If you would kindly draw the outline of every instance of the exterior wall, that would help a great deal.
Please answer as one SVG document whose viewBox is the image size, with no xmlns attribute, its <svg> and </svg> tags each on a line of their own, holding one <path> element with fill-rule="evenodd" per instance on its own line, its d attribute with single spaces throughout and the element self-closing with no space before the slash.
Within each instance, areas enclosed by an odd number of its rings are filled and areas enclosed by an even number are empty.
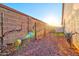
<svg viewBox="0 0 79 59">
<path fill-rule="evenodd" d="M 4 45 L 8 43 L 14 43 L 18 38 L 21 39 L 25 37 L 28 33 L 29 32 L 36 32 L 36 34 L 36 38 L 39 39 L 44 38 L 45 32 L 46 32 L 47 33 L 51 30 L 47 29 L 50 27 L 46 25 L 46 23 L 39 21 L 39 20 L 32 17 L 24 14 L 13 9 L 3 5 L 0 5 L 0 38 L 1 36 L 1 13 L 3 13 L 3 34 L 5 34 L 3 38 L 4 39 L 3 44 L 4 42 Z M 36 24 L 36 31 L 35 30 L 35 22 Z M 46 29 L 44 32 L 44 28 L 46 28 Z M 35 39 L 35 36 L 32 38 Z"/>
<path fill-rule="evenodd" d="M 67 33 L 73 33 L 77 32 L 77 33 L 73 35 L 72 36 L 72 43 L 73 43 L 75 47 L 79 49 L 79 34 L 76 34 L 78 33 L 79 33 L 79 6 L 78 8 L 79 4 L 75 3 L 74 4 L 70 3 L 72 4 L 68 3 L 70 4 L 64 4 L 64 8 L 63 11 L 64 9 L 63 16 L 64 14 L 63 19 L 64 32 Z"/>
<path fill-rule="evenodd" d="M 44 37 L 44 30 L 45 24 L 41 22 L 37 21 L 36 23 L 36 27 L 37 35 L 37 39 L 40 39 Z"/>
<path fill-rule="evenodd" d="M 9 10 L 3 8 L 0 8 L 0 10 L 3 12 L 3 34 L 5 34 L 5 36 L 4 36 L 4 43 L 14 42 L 17 38 L 21 38 L 25 36 L 25 33 L 27 33 L 27 30 L 26 30 L 27 29 L 27 19 L 28 19 L 28 16 L 25 17 L 26 16 L 20 15 L 21 14 L 16 13 Z M 22 28 L 22 30 L 18 32 L 18 31 L 15 31 L 15 30 L 18 30 Z M 10 32 L 10 31 L 13 31 L 13 32 Z M 0 31 L 1 32 L 1 31 Z M 5 33 L 6 33 L 6 34 Z"/>
<path fill-rule="evenodd" d="M 55 30 L 57 32 L 63 32 L 63 28 L 61 27 L 56 27 Z"/>
</svg>

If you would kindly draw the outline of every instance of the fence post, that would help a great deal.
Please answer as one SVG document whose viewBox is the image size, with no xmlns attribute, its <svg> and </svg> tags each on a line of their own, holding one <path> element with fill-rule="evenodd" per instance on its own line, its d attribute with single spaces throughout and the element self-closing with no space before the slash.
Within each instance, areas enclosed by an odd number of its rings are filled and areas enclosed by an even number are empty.
<svg viewBox="0 0 79 59">
<path fill-rule="evenodd" d="M 3 47 L 3 19 L 4 15 L 5 14 L 1 13 L 1 54 L 3 51 L 2 52 Z"/>
<path fill-rule="evenodd" d="M 36 25 L 36 21 L 35 23 L 35 40 L 37 40 L 37 36 Z"/>
<path fill-rule="evenodd" d="M 29 16 L 28 18 L 28 34 L 29 32 Z"/>
<path fill-rule="evenodd" d="M 46 35 L 46 28 L 44 28 L 44 38 Z"/>
</svg>

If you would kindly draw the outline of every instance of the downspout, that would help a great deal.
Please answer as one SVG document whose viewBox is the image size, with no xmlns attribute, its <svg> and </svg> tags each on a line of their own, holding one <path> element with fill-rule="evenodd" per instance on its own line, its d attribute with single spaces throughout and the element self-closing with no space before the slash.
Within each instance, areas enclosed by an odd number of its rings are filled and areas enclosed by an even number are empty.
<svg viewBox="0 0 79 59">
<path fill-rule="evenodd" d="M 61 24 L 63 25 L 63 31 L 65 34 L 65 25 L 64 14 L 64 3 L 62 3 L 62 20 Z"/>
</svg>

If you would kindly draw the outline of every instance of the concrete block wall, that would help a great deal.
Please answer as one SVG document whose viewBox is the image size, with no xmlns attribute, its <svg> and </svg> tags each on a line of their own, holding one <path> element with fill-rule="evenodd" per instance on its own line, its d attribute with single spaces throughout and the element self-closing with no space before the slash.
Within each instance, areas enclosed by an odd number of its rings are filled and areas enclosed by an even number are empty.
<svg viewBox="0 0 79 59">
<path fill-rule="evenodd" d="M 47 28 L 48 27 L 46 23 L 43 22 L 38 20 L 38 19 L 32 17 L 24 14 L 20 12 L 8 7 L 1 4 L 0 5 L 0 23 L 1 21 L 1 13 L 3 13 L 3 34 L 5 34 L 3 38 L 4 40 L 4 45 L 8 43 L 12 43 L 16 41 L 16 39 L 20 38 L 21 39 L 25 37 L 26 35 L 27 33 L 28 35 L 28 30 L 30 32 L 31 31 L 35 31 L 35 22 L 36 24 L 36 38 L 39 39 L 44 38 L 44 28 L 46 27 Z M 1 22 L 0 24 L 0 37 L 1 35 Z M 46 29 L 46 33 L 51 30 Z"/>
<path fill-rule="evenodd" d="M 2 11 L 3 12 L 3 33 L 6 33 L 4 37 L 4 43 L 10 43 L 10 42 L 14 42 L 17 38 L 21 38 L 25 36 L 25 33 L 27 33 L 27 30 L 26 29 L 27 29 L 27 19 L 28 19 L 28 16 L 25 17 L 26 16 L 20 15 L 20 14 L 5 9 L 5 11 L 4 10 Z M 20 30 L 21 29 L 21 31 L 16 31 L 16 30 Z M 10 32 L 10 31 L 13 31 L 13 32 Z M 1 11 L 1 8 L 0 8 Z M 4 9 L 4 8 L 3 9 Z"/>
</svg>

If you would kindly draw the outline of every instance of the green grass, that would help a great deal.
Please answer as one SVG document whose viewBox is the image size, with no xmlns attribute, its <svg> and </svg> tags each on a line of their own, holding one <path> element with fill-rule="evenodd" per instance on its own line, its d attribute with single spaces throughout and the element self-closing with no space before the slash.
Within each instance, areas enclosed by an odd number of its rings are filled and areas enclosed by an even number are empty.
<svg viewBox="0 0 79 59">
<path fill-rule="evenodd" d="M 64 36 L 64 33 L 62 32 L 55 32 L 54 35 L 57 36 Z"/>
</svg>

